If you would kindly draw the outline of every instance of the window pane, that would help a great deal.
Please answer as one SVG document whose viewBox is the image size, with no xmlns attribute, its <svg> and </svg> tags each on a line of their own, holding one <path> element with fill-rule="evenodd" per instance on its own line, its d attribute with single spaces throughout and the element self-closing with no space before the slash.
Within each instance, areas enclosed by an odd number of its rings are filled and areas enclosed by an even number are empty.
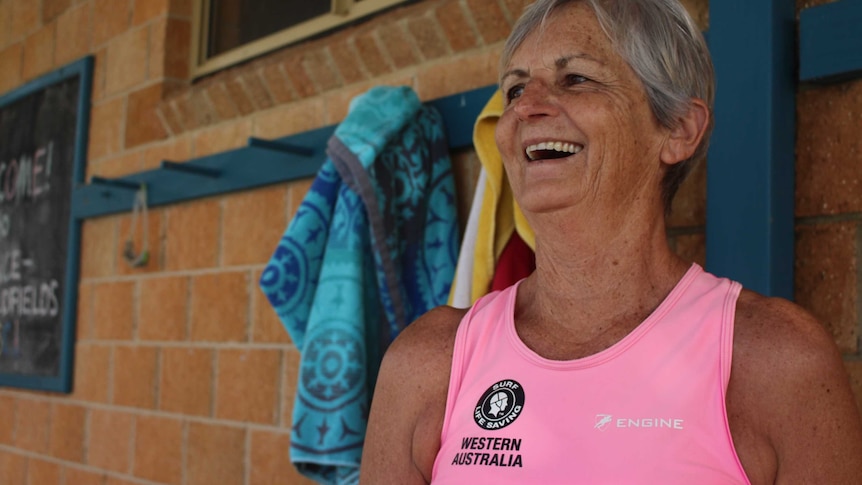
<svg viewBox="0 0 862 485">
<path fill-rule="evenodd" d="M 208 58 L 319 16 L 331 12 L 331 0 L 211 0 L 211 8 L 209 42 L 207 56 Z"/>
</svg>

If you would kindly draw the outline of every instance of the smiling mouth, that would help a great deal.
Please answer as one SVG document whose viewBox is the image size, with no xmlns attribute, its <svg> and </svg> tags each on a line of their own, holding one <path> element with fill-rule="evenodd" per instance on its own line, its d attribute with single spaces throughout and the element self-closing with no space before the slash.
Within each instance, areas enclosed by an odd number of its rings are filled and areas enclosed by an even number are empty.
<svg viewBox="0 0 862 485">
<path fill-rule="evenodd" d="M 578 144 L 558 141 L 548 141 L 528 146 L 525 151 L 528 160 L 532 161 L 563 158 L 580 152 L 584 147 Z"/>
</svg>

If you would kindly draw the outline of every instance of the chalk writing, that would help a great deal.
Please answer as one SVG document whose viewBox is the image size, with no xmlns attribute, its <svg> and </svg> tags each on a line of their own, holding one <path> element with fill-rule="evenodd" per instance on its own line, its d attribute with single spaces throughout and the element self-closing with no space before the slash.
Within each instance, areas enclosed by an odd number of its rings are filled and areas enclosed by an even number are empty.
<svg viewBox="0 0 862 485">
<path fill-rule="evenodd" d="M 0 205 L 11 203 L 20 203 L 21 200 L 36 199 L 47 194 L 50 189 L 50 178 L 54 161 L 54 142 L 48 142 L 46 146 L 37 148 L 32 154 L 23 154 L 8 161 L 0 161 Z"/>
</svg>

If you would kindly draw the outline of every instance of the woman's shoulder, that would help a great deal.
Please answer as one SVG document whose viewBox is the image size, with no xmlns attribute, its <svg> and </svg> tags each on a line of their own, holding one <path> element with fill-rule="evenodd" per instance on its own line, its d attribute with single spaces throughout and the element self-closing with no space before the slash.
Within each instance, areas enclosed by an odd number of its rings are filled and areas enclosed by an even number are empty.
<svg viewBox="0 0 862 485">
<path fill-rule="evenodd" d="M 754 464 L 772 462 L 764 476 L 796 483 L 846 483 L 847 473 L 862 471 L 862 462 L 857 454 L 862 453 L 862 426 L 840 353 L 830 332 L 810 313 L 800 306 L 782 298 L 768 297 L 743 289 L 737 302 L 735 317 L 732 366 L 728 397 L 728 411 L 735 442 L 740 452 L 740 457 L 750 475 L 759 475 Z M 770 458 L 746 460 L 744 449 L 757 452 L 751 454 Z"/>
<path fill-rule="evenodd" d="M 437 366 L 445 365 L 445 369 L 438 369 L 448 374 L 448 368 L 451 362 L 452 352 L 458 327 L 467 310 L 444 306 L 440 306 L 431 310 L 406 327 L 392 343 L 386 353 L 383 361 L 390 360 L 398 367 L 418 364 L 430 371 L 428 367 L 432 365 Z"/>
</svg>

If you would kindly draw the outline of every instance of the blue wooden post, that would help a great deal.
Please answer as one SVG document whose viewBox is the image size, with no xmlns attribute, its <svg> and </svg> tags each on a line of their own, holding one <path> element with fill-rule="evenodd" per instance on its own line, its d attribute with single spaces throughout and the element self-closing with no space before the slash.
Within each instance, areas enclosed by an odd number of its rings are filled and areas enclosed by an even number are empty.
<svg viewBox="0 0 862 485">
<path fill-rule="evenodd" d="M 707 190 L 706 265 L 711 272 L 737 280 L 750 289 L 772 296 L 793 298 L 794 230 L 795 113 L 795 0 L 710 0 L 709 43 L 716 69 L 717 89 L 715 108 L 715 129 L 708 157 Z"/>
</svg>

